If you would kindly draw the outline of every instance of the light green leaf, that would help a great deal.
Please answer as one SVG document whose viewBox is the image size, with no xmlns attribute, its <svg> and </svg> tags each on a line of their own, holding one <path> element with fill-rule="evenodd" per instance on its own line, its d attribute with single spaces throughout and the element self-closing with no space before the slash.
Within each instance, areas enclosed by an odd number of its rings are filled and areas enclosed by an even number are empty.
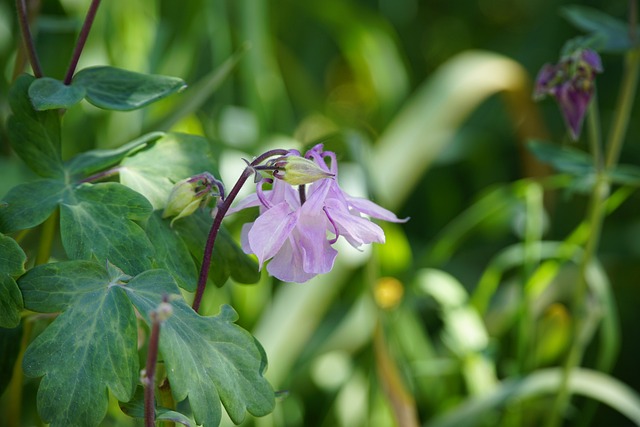
<svg viewBox="0 0 640 427">
<path fill-rule="evenodd" d="M 600 50 L 604 52 L 623 52 L 632 49 L 634 46 L 629 37 L 628 24 L 620 20 L 614 18 L 596 9 L 578 5 L 573 5 L 565 7 L 561 11 L 562 15 L 572 24 L 576 27 L 588 33 L 593 34 L 603 41 L 603 45 Z"/>
<path fill-rule="evenodd" d="M 110 110 L 127 111 L 138 109 L 179 91 L 186 87 L 185 82 L 179 78 L 157 75 L 148 75 L 106 66 L 85 68 L 74 75 L 73 84 L 86 89 L 86 99 L 97 107 Z"/>
<path fill-rule="evenodd" d="M 14 231 L 32 228 L 44 222 L 64 198 L 67 188 L 63 181 L 51 179 L 46 179 L 18 185 L 10 190 L 8 194 L 4 197 L 5 206 L 0 206 L 0 232 L 9 233 Z"/>
<path fill-rule="evenodd" d="M 155 249 L 155 259 L 158 263 L 158 267 L 168 270 L 181 288 L 191 292 L 195 291 L 198 278 L 198 273 L 195 264 L 187 247 L 175 230 L 170 227 L 170 220 L 165 220 L 161 218 L 161 211 L 155 211 L 148 221 L 146 230 L 150 240 Z"/>
<path fill-rule="evenodd" d="M 84 87 L 76 85 L 65 85 L 62 81 L 47 77 L 43 77 L 35 80 L 29 87 L 28 93 L 32 103 L 36 110 L 40 111 L 54 109 L 69 108 L 79 103 L 84 97 L 86 92 Z"/>
<path fill-rule="evenodd" d="M 145 196 L 151 203 L 155 209 L 164 209 L 170 192 L 175 182 L 206 171 L 218 176 L 210 149 L 208 140 L 200 136 L 174 133 L 170 133 L 157 141 L 149 148 L 123 160 L 121 164 L 120 176 L 121 182 Z"/>
<path fill-rule="evenodd" d="M 108 403 L 107 388 L 120 400 L 127 401 L 133 396 L 139 374 L 136 315 L 121 284 L 109 275 L 103 266 L 87 261 L 70 261 L 34 267 L 17 281 L 24 295 L 25 307 L 35 311 L 54 312 L 65 310 L 27 348 L 23 361 L 23 368 L 26 375 L 33 377 L 42 377 L 38 392 L 38 409 L 43 420 L 53 426 L 97 426 L 106 414 Z"/>
<path fill-rule="evenodd" d="M 218 286 L 223 286 L 230 276 L 239 283 L 255 283 L 259 281 L 260 275 L 256 261 L 245 254 L 229 234 L 224 227 L 221 227 L 214 245 L 209 278 Z M 175 222 L 174 227 L 188 247 L 195 259 L 199 261 L 199 267 L 203 258 L 207 238 L 213 221 L 207 213 L 200 211 L 188 217 Z"/>
<path fill-rule="evenodd" d="M 20 312 L 23 307 L 23 303 L 22 296 L 13 276 L 18 276 L 24 272 L 24 264 L 26 261 L 26 255 L 18 244 L 11 237 L 0 235 L 0 328 L 12 328 L 17 326 L 20 322 Z"/>
<path fill-rule="evenodd" d="M 172 301 L 173 313 L 162 325 L 159 344 L 174 397 L 178 402 L 188 398 L 197 423 L 206 427 L 218 426 L 221 418 L 220 401 L 236 425 L 243 421 L 247 411 L 256 416 L 264 416 L 274 409 L 274 391 L 263 376 L 266 365 L 266 357 L 261 347 L 249 333 L 233 323 L 238 317 L 231 307 L 223 306 L 221 313 L 214 317 L 203 317 L 194 312 L 183 300 Z M 178 294 L 179 290 L 169 275 L 163 270 L 152 270 L 144 273 L 131 280 L 126 288 L 132 302 L 149 323 L 148 313 L 157 307 L 164 295 Z"/>
<path fill-rule="evenodd" d="M 21 159 L 36 173 L 47 178 L 63 176 L 63 166 L 61 158 L 60 117 L 58 111 L 49 111 L 41 112 L 35 111 L 28 94 L 29 86 L 34 82 L 34 77 L 26 74 L 19 77 L 10 88 L 8 97 L 13 115 L 9 117 L 7 125 L 9 137 L 12 147 Z"/>
<path fill-rule="evenodd" d="M 65 169 L 73 176 L 85 177 L 96 172 L 106 169 L 117 164 L 125 158 L 142 149 L 151 143 L 162 137 L 165 134 L 161 132 L 153 132 L 142 136 L 116 149 L 97 149 L 84 152 L 74 157 L 65 163 Z"/>
<path fill-rule="evenodd" d="M 71 259 L 90 259 L 94 257 L 103 262 L 108 261 L 120 267 L 128 274 L 135 274 L 151 268 L 150 258 L 153 254 L 153 248 L 142 228 L 133 221 L 145 221 L 152 212 L 152 208 L 144 197 L 132 190 L 118 183 L 111 182 L 95 184 L 84 184 L 76 188 L 72 195 L 64 200 L 60 207 L 60 225 L 63 246 Z"/>
</svg>

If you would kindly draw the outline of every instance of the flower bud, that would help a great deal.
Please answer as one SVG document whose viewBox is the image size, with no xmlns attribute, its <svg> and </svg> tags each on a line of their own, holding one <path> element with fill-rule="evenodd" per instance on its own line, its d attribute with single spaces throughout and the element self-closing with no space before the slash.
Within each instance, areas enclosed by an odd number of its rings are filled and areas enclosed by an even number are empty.
<svg viewBox="0 0 640 427">
<path fill-rule="evenodd" d="M 171 222 L 171 226 L 177 219 L 191 215 L 199 207 L 203 200 L 207 195 L 206 193 L 198 192 L 198 182 L 189 178 L 178 182 L 174 186 L 169 196 L 168 202 L 163 213 L 162 217 L 165 218 L 174 216 Z"/>
<path fill-rule="evenodd" d="M 300 156 L 290 155 L 274 160 L 271 165 L 276 168 L 273 173 L 274 177 L 282 180 L 292 185 L 300 185 L 309 184 L 320 179 L 334 177 L 334 174 L 323 169 L 313 161 Z"/>
</svg>

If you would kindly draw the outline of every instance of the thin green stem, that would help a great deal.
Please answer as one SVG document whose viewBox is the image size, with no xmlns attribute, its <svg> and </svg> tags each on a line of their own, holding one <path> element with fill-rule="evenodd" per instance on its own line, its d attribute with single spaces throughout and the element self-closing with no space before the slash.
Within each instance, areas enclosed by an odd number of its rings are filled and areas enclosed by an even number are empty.
<svg viewBox="0 0 640 427">
<path fill-rule="evenodd" d="M 43 76 L 42 70 L 36 50 L 32 34 L 30 30 L 27 9 L 25 0 L 16 0 L 16 7 L 18 15 L 18 19 L 26 52 L 35 77 L 39 78 Z"/>
<path fill-rule="evenodd" d="M 86 42 L 98 8 L 100 4 L 100 0 L 92 0 L 91 4 L 88 11 L 82 28 L 79 35 L 64 81 L 64 85 L 70 85 L 78 63 L 80 57 Z"/>
<path fill-rule="evenodd" d="M 56 209 L 43 224 L 40 239 L 37 255 L 35 261 L 35 265 L 39 265 L 47 263 L 50 257 L 58 219 L 58 210 Z"/>
<path fill-rule="evenodd" d="M 630 116 L 635 98 L 640 68 L 640 49 L 636 48 L 626 54 L 625 61 L 625 66 L 617 104 L 615 110 L 617 113 L 614 119 L 614 122 L 608 137 L 607 149 L 606 168 L 609 169 L 613 167 L 617 164 L 628 126 Z"/>
<path fill-rule="evenodd" d="M 8 394 L 6 421 L 8 427 L 18 427 L 22 425 L 21 420 L 23 388 L 24 373 L 22 367 L 22 360 L 27 347 L 31 340 L 31 334 L 33 327 L 33 319 L 27 318 L 22 321 L 23 325 L 22 338 L 21 338 L 19 354 L 14 365 L 11 380 L 8 386 Z"/>
</svg>

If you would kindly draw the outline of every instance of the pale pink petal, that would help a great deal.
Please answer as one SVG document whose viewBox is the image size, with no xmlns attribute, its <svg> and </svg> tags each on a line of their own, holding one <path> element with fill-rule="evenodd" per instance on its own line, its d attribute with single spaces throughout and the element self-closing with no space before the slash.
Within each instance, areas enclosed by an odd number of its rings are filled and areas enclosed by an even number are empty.
<svg viewBox="0 0 640 427">
<path fill-rule="evenodd" d="M 237 212 L 244 209 L 257 206 L 261 206 L 261 204 L 256 193 L 252 193 L 240 201 L 234 206 L 228 210 L 225 216 L 227 216 Z"/>
<path fill-rule="evenodd" d="M 390 222 L 396 222 L 403 223 L 409 220 L 409 218 L 400 219 L 392 212 L 366 199 L 347 196 L 347 200 L 350 206 L 351 206 L 360 212 L 377 219 L 381 219 Z"/>
<path fill-rule="evenodd" d="M 376 224 L 367 219 L 351 213 L 345 209 L 336 200 L 327 200 L 325 208 L 327 214 L 338 228 L 340 235 L 344 236 L 351 245 L 355 247 L 375 242 L 380 243 L 385 243 L 385 238 L 383 230 Z"/>
<path fill-rule="evenodd" d="M 260 266 L 267 260 L 275 255 L 289 236 L 296 224 L 298 217 L 298 211 L 292 212 L 286 203 L 281 203 L 264 212 L 258 217 L 251 228 L 248 233 L 248 240 L 251 251 L 257 256 Z"/>
<path fill-rule="evenodd" d="M 314 277 L 317 274 L 305 272 L 303 268 L 302 254 L 300 248 L 292 246 L 291 239 L 288 239 L 266 267 L 269 274 L 278 279 L 287 282 L 303 283 Z"/>
<path fill-rule="evenodd" d="M 295 245 L 299 246 L 302 254 L 303 270 L 308 273 L 320 274 L 329 272 L 333 266 L 337 252 L 330 244 L 326 237 L 327 221 L 323 212 L 322 215 L 305 216 L 301 216 L 295 229 L 291 236 Z"/>
</svg>

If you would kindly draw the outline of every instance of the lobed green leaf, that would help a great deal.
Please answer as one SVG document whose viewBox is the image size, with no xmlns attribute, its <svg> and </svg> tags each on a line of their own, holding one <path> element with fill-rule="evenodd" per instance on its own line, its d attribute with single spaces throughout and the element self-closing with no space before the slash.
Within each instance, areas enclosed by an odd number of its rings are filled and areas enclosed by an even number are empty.
<svg viewBox="0 0 640 427">
<path fill-rule="evenodd" d="M 62 201 L 67 197 L 66 193 L 69 191 L 65 183 L 59 180 L 51 179 L 46 179 L 18 185 L 11 189 L 4 199 L 5 206 L 0 207 L 0 231 L 6 233 L 32 228 L 40 224 L 45 221 Z"/>
<path fill-rule="evenodd" d="M 10 89 L 8 96 L 10 106 L 13 114 L 9 118 L 7 124 L 10 143 L 18 156 L 37 174 L 47 178 L 60 177 L 64 175 L 61 153 L 60 122 L 60 114 L 56 111 L 34 111 L 28 92 L 30 86 L 34 80 L 34 76 L 26 75 L 19 76 Z"/>
<path fill-rule="evenodd" d="M 149 238 L 155 249 L 155 259 L 158 263 L 158 267 L 165 269 L 170 272 L 178 285 L 182 288 L 190 292 L 195 292 L 198 278 L 198 271 L 188 248 L 179 236 L 175 230 L 170 227 L 170 221 L 161 218 L 161 211 L 155 211 L 148 220 L 146 231 Z"/>
<path fill-rule="evenodd" d="M 266 365 L 266 356 L 260 345 L 249 333 L 233 323 L 238 317 L 231 307 L 223 306 L 220 315 L 213 317 L 203 317 L 194 312 L 182 299 L 173 302 L 173 313 L 162 325 L 159 343 L 174 398 L 178 401 L 188 398 L 197 424 L 207 427 L 219 425 L 221 418 L 220 401 L 235 424 L 243 422 L 247 411 L 256 416 L 262 416 L 272 412 L 274 405 L 274 392 L 263 375 Z M 178 294 L 179 290 L 169 275 L 163 270 L 151 270 L 143 273 L 131 280 L 126 288 L 132 302 L 149 324 L 148 313 L 157 307 L 164 295 Z"/>
<path fill-rule="evenodd" d="M 74 75 L 73 86 L 83 87 L 86 91 L 86 99 L 97 107 L 110 110 L 127 111 L 138 109 L 179 91 L 186 87 L 185 82 L 179 78 L 157 75 L 148 75 L 107 66 L 85 68 Z"/>
<path fill-rule="evenodd" d="M 33 81 L 28 90 L 29 97 L 36 110 L 41 111 L 54 109 L 69 108 L 79 103 L 84 97 L 86 92 L 84 87 L 76 85 L 65 85 L 62 81 L 47 77 L 43 77 Z"/>
<path fill-rule="evenodd" d="M 53 426 L 97 426 L 106 414 L 108 403 L 107 388 L 120 400 L 127 401 L 133 396 L 139 373 L 136 316 L 121 283 L 107 273 L 104 267 L 88 261 L 70 261 L 34 267 L 17 281 L 24 295 L 25 307 L 31 310 L 49 312 L 64 310 L 29 346 L 24 355 L 23 368 L 26 375 L 33 377 L 42 377 L 38 392 L 38 409 L 43 420 Z"/>
<path fill-rule="evenodd" d="M 24 265 L 26 261 L 26 255 L 18 244 L 12 238 L 0 234 L 0 328 L 13 328 L 19 325 L 20 321 L 20 312 L 23 308 L 23 302 L 21 293 L 13 277 L 24 273 Z"/>
<path fill-rule="evenodd" d="M 144 197 L 132 190 L 118 183 L 111 182 L 95 184 L 81 184 L 69 197 L 64 200 L 60 207 L 60 223 L 62 242 L 68 256 L 73 259 L 90 259 L 94 257 L 103 262 L 107 260 L 120 267 L 128 274 L 137 274 L 152 267 L 150 258 L 153 254 L 153 248 L 142 228 L 133 221 L 145 221 L 152 212 L 150 204 Z"/>
</svg>

